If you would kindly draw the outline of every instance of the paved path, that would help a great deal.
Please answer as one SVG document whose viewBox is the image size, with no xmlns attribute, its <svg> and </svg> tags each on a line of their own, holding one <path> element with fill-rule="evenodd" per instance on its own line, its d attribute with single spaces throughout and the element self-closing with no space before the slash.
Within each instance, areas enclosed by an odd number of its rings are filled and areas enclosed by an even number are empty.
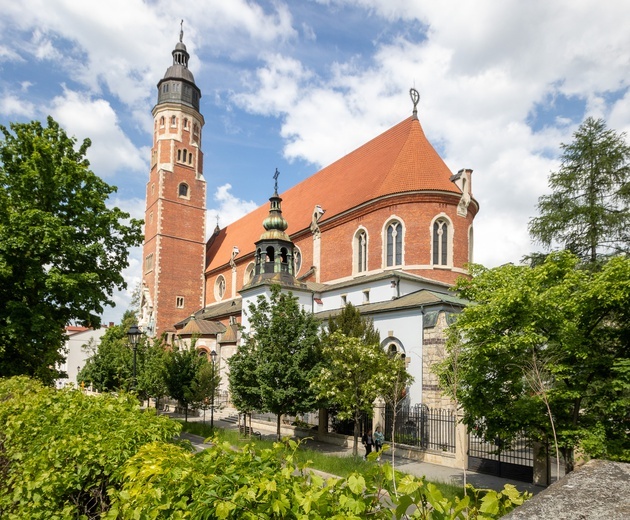
<svg viewBox="0 0 630 520">
<path fill-rule="evenodd" d="M 464 476 L 463 470 L 425 462 L 421 462 L 411 459 L 398 456 L 395 459 L 395 465 L 397 470 L 420 477 L 424 476 L 430 481 L 462 485 Z M 467 482 L 477 488 L 501 490 L 506 483 L 514 484 L 519 491 L 528 491 L 535 494 L 545 489 L 531 484 L 479 473 L 468 471 L 466 473 Z M 352 446 L 343 447 L 308 439 L 303 442 L 308 448 L 336 456 L 352 456 Z M 203 443 L 203 438 L 188 434 L 182 434 L 183 438 L 189 439 L 198 451 L 210 446 Z M 237 429 L 237 425 L 215 417 L 214 423 L 216 427 L 223 429 Z M 274 431 L 265 431 L 261 429 L 262 438 L 272 440 L 276 438 Z M 391 462 L 391 453 L 384 453 L 382 461 Z M 198 417 L 189 417 L 189 422 L 199 422 L 203 420 Z M 362 447 L 359 445 L 360 453 L 364 453 Z M 208 425 L 209 420 L 205 420 Z"/>
</svg>

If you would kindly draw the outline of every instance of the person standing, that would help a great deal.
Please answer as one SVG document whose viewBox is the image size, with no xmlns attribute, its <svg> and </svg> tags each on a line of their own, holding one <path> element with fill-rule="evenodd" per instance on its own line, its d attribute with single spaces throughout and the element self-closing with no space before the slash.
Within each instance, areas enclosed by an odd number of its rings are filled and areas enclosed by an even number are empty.
<svg viewBox="0 0 630 520">
<path fill-rule="evenodd" d="M 362 437 L 362 441 L 364 448 L 365 446 L 366 452 L 364 458 L 366 460 L 367 460 L 367 456 L 371 453 L 374 442 L 371 429 L 369 429 Z"/>
<path fill-rule="evenodd" d="M 381 427 L 377 426 L 373 436 L 374 443 L 375 449 L 378 455 L 377 460 L 380 460 L 380 452 L 381 452 L 384 441 L 384 435 L 381 431 Z"/>
</svg>

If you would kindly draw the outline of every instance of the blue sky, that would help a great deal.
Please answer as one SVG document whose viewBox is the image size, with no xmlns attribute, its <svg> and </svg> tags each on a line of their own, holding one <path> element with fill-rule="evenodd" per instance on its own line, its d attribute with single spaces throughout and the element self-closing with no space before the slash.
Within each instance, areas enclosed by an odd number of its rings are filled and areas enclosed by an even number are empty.
<svg viewBox="0 0 630 520">
<path fill-rule="evenodd" d="M 408 93 L 412 85 L 420 91 L 419 117 L 427 136 L 453 172 L 463 168 L 473 168 L 473 193 L 482 206 L 475 222 L 475 261 L 490 267 L 519 260 L 534 249 L 526 230 L 539 196 L 547 191 L 547 175 L 558 166 L 559 143 L 570 142 L 578 124 L 587 116 L 604 117 L 613 130 L 630 131 L 630 2 L 585 0 L 439 0 L 305 0 L 301 1 L 171 0 L 23 0 L 19 2 L 0 1 L 0 124 L 54 116 L 71 135 L 93 140 L 89 155 L 93 170 L 120 190 L 111 202 L 142 219 L 156 85 L 172 61 L 171 52 L 179 36 L 180 20 L 184 19 L 184 40 L 191 55 L 189 65 L 202 92 L 204 171 L 208 186 L 208 219 L 212 230 L 218 216 L 221 227 L 269 198 L 276 166 L 281 171 L 280 190 L 284 190 L 409 116 L 412 108 Z M 126 276 L 131 289 L 116 294 L 117 308 L 107 311 L 104 321 L 118 321 L 129 302 L 129 292 L 140 281 L 140 249 L 134 249 Z"/>
</svg>

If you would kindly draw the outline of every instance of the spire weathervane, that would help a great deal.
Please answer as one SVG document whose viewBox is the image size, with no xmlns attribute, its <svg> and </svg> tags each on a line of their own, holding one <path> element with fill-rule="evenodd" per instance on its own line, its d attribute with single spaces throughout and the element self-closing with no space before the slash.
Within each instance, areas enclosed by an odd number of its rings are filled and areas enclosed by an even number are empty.
<svg viewBox="0 0 630 520">
<path fill-rule="evenodd" d="M 182 42 L 183 42 L 183 18 L 180 23 L 180 34 L 179 41 Z"/>
<path fill-rule="evenodd" d="M 276 167 L 273 177 L 275 181 L 275 191 L 276 195 L 278 191 L 278 178 L 280 174 L 280 173 Z"/>
<path fill-rule="evenodd" d="M 413 115 L 417 120 L 417 106 L 420 99 L 420 95 L 418 91 L 414 88 L 411 88 L 409 92 L 413 105 Z"/>
</svg>

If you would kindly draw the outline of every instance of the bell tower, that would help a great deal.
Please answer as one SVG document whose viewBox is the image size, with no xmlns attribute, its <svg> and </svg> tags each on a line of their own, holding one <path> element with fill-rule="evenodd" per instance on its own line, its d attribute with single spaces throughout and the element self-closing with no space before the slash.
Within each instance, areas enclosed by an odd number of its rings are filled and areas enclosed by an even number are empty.
<svg viewBox="0 0 630 520">
<path fill-rule="evenodd" d="M 189 55 L 183 40 L 183 30 L 180 30 L 180 39 L 172 52 L 173 62 L 157 85 L 158 97 L 152 112 L 154 123 L 149 180 L 146 187 L 145 236 L 143 251 L 142 280 L 139 325 L 150 337 L 176 330 L 172 326 L 203 306 L 203 280 L 205 249 L 206 184 L 203 175 L 203 156 L 201 148 L 201 135 L 204 119 L 199 110 L 201 94 L 188 67 Z"/>
</svg>

